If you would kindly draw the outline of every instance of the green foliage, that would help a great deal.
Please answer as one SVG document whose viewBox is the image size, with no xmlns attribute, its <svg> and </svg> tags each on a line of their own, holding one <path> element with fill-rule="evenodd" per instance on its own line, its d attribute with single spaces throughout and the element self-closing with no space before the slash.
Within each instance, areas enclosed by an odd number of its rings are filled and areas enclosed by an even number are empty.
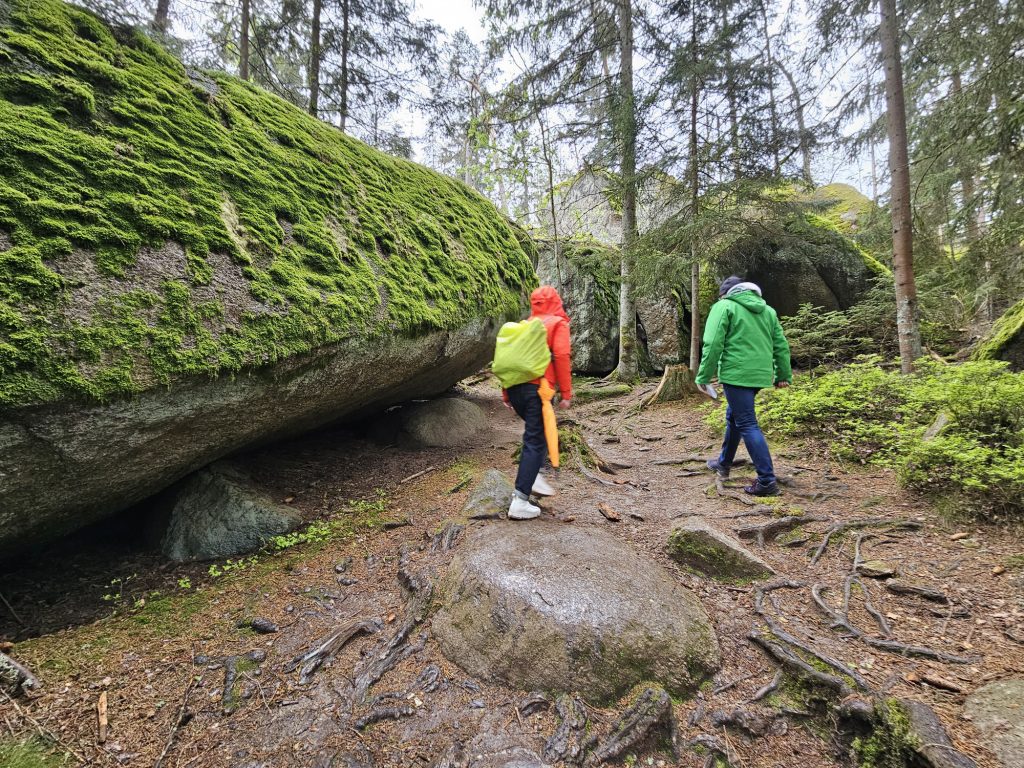
<svg viewBox="0 0 1024 768">
<path fill-rule="evenodd" d="M 223 563 L 219 564 L 217 563 L 211 564 L 208 568 L 208 573 L 211 577 L 216 578 L 241 572 L 255 565 L 259 562 L 258 556 L 251 556 L 247 558 L 233 559 L 228 559 Z"/>
<path fill-rule="evenodd" d="M 11 738 L 5 737 L 0 740 L 0 766 L 7 768 L 60 768 L 68 764 L 70 756 L 66 755 L 61 756 L 54 748 L 49 746 L 39 739 L 15 740 Z"/>
<path fill-rule="evenodd" d="M 328 540 L 331 536 L 332 531 L 329 522 L 323 521 L 316 521 L 311 523 L 303 530 L 272 537 L 269 545 L 275 550 L 281 550 L 307 543 L 320 543 Z"/>
<path fill-rule="evenodd" d="M 955 497 L 961 511 L 992 517 L 1024 514 L 1024 374 L 1008 372 L 1006 363 L 986 361 L 949 365 L 919 360 L 917 373 L 907 376 L 881 368 L 873 358 L 815 378 L 801 378 L 789 389 L 762 395 L 761 416 L 766 428 L 785 434 L 810 434 L 824 436 L 839 459 L 881 463 L 895 467 L 904 485 L 933 495 Z M 946 424 L 926 434 L 941 414 Z"/>
<path fill-rule="evenodd" d="M 0 250 L 0 299 L 0 405 L 43 402 L 70 395 L 101 399 L 142 390 L 186 376 L 241 371 L 358 335 L 411 334 L 459 326 L 479 315 L 519 314 L 522 286 L 535 282 L 524 242 L 488 202 L 459 182 L 371 149 L 260 89 L 226 75 L 191 72 L 137 31 L 107 28 L 88 12 L 55 0 L 13 0 L 0 25 Z M 185 247 L 182 271 L 147 279 L 138 251 L 172 242 Z M 224 286 L 239 282 L 241 297 L 230 300 Z"/>
</svg>

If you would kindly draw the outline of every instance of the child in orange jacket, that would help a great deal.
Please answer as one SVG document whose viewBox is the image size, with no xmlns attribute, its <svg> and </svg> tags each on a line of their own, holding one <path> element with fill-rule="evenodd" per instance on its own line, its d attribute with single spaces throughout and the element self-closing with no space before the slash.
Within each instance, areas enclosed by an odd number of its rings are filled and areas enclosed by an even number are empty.
<svg viewBox="0 0 1024 768">
<path fill-rule="evenodd" d="M 542 378 L 528 382 L 502 391 L 503 401 L 521 417 L 525 424 L 522 451 L 516 479 L 515 492 L 508 511 L 508 519 L 531 519 L 539 516 L 540 508 L 529 501 L 530 494 L 553 495 L 554 489 L 540 473 L 546 447 L 540 391 Z M 559 407 L 566 409 L 570 407 L 572 395 L 571 366 L 571 349 L 569 320 L 557 291 L 549 286 L 542 286 L 531 294 L 531 319 L 540 319 L 547 329 L 547 342 L 552 354 L 552 360 L 543 378 L 547 385 L 560 391 L 561 397 Z"/>
</svg>

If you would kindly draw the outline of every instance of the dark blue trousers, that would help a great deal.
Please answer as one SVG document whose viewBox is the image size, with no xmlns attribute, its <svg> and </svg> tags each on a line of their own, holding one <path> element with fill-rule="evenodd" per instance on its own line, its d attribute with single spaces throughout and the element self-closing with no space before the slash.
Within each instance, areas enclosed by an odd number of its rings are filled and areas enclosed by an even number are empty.
<svg viewBox="0 0 1024 768">
<path fill-rule="evenodd" d="M 529 496 L 545 457 L 546 443 L 544 432 L 541 400 L 539 396 L 539 386 L 530 382 L 511 387 L 507 391 L 510 402 L 514 410 L 524 422 L 523 445 L 515 485 L 516 490 L 525 497 Z"/>
<path fill-rule="evenodd" d="M 723 467 L 729 467 L 734 459 L 741 438 L 756 470 L 759 481 L 764 485 L 773 485 L 776 481 L 772 460 L 767 442 L 759 425 L 755 410 L 755 398 L 759 389 L 722 384 L 727 402 L 725 434 L 719 461 Z"/>
</svg>

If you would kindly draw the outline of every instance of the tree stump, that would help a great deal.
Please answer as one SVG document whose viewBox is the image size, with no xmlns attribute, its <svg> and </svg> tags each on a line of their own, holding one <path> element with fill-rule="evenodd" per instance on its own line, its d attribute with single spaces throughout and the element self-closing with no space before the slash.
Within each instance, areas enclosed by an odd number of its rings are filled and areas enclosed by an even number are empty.
<svg viewBox="0 0 1024 768">
<path fill-rule="evenodd" d="M 700 392 L 694 381 L 694 377 L 687 365 L 683 364 L 666 366 L 661 380 L 655 392 L 642 404 L 646 408 L 656 404 L 680 400 L 691 394 L 696 394 Z"/>
</svg>

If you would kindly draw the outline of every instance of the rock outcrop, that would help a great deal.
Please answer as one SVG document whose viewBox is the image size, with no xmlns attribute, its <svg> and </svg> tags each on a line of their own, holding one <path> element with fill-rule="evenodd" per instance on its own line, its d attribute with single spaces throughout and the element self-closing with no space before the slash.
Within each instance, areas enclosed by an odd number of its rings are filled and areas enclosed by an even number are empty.
<svg viewBox="0 0 1024 768">
<path fill-rule="evenodd" d="M 431 447 L 446 447 L 463 446 L 488 425 L 486 415 L 477 404 L 461 398 L 447 397 L 413 405 L 402 412 L 402 427 L 419 445 Z"/>
<path fill-rule="evenodd" d="M 488 362 L 499 322 L 520 315 L 534 281 L 527 241 L 481 196 L 450 178 L 370 148 L 254 86 L 229 76 L 191 72 L 137 30 L 108 27 L 89 12 L 52 0 L 0 0 L 0 146 L 0 468 L 0 556 L 78 528 L 144 498 L 225 454 L 415 397 L 431 397 Z"/>
<path fill-rule="evenodd" d="M 273 537 L 288 533 L 301 525 L 302 517 L 296 510 L 266 497 L 253 488 L 249 478 L 227 463 L 219 462 L 193 474 L 167 495 L 167 527 L 160 540 L 160 549 L 166 557 L 177 562 L 197 561 L 232 557 L 257 550 Z"/>
<path fill-rule="evenodd" d="M 673 695 L 691 694 L 719 665 L 719 648 L 710 620 L 698 600 L 663 568 L 602 531 L 536 521 L 495 523 L 477 529 L 462 544 L 440 588 L 440 609 L 433 621 L 433 632 L 446 656 L 471 674 L 524 690 L 576 692 L 593 701 L 606 701 L 624 693 L 642 680 L 657 682 Z"/>
<path fill-rule="evenodd" d="M 980 733 L 986 738 L 990 747 L 1000 760 L 1003 768 L 1024 768 L 1024 679 L 1015 678 L 989 683 L 971 694 L 965 703 L 964 710 Z"/>
<path fill-rule="evenodd" d="M 1003 360 L 1008 362 L 1012 370 L 1024 372 L 1024 298 L 1006 311 L 994 324 L 987 335 L 983 338 L 974 354 L 974 359 L 984 359 Z"/>
</svg>

